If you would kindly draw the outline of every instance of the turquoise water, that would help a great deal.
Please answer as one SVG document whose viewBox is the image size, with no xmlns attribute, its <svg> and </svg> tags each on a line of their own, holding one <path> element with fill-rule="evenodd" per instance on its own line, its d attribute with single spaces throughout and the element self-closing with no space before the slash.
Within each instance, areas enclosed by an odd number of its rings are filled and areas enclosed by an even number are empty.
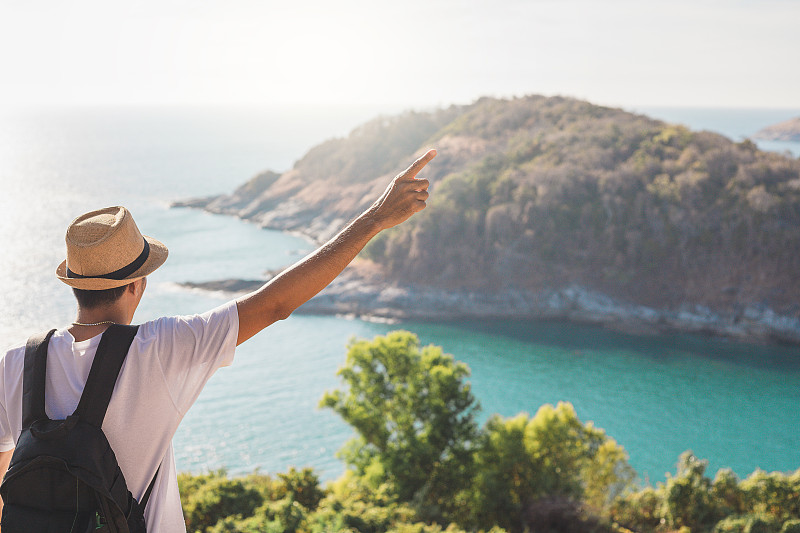
<svg viewBox="0 0 800 533">
<path fill-rule="evenodd" d="M 196 471 L 225 467 L 233 473 L 283 471 L 292 465 L 316 467 L 327 480 L 342 472 L 334 453 L 352 433 L 333 413 L 316 409 L 323 391 L 338 386 L 335 372 L 344 359 L 346 342 L 353 336 L 372 337 L 400 327 L 418 333 L 423 343 L 438 344 L 471 367 L 474 392 L 482 404 L 484 419 L 493 412 L 508 416 L 524 411 L 533 414 L 543 402 L 571 401 L 583 421 L 592 421 L 628 449 L 631 462 L 642 477 L 657 481 L 672 469 L 679 453 L 688 449 L 711 461 L 711 471 L 727 465 L 743 476 L 758 468 L 784 471 L 799 468 L 800 352 L 796 347 L 753 346 L 696 336 L 634 337 L 587 326 L 554 322 L 532 323 L 501 322 L 380 324 L 342 318 L 296 315 L 273 326 L 239 348 L 235 364 L 217 373 L 187 416 L 174 440 L 180 469 Z M 64 255 L 63 230 L 74 216 L 102 205 L 128 204 L 144 232 L 155 235 L 171 248 L 170 260 L 152 276 L 135 320 L 141 321 L 164 314 L 200 312 L 225 301 L 222 295 L 180 289 L 175 283 L 231 277 L 259 277 L 267 270 L 290 264 L 312 248 L 306 240 L 260 229 L 237 220 L 190 210 L 168 208 L 169 200 L 229 191 L 262 169 L 285 170 L 313 144 L 334 135 L 341 135 L 376 112 L 368 109 L 309 110 L 165 109 L 124 110 L 47 110 L 17 114 L 0 121 L 0 180 L 6 193 L 0 197 L 0 299 L 0 344 L 8 345 L 39 329 L 70 322 L 74 311 L 71 293 L 52 274 Z M 781 119 L 766 112 L 761 123 L 749 110 L 736 126 L 736 113 L 683 109 L 684 118 L 674 118 L 695 128 L 716 128 L 732 138 Z M 719 119 L 730 122 L 724 132 Z"/>
</svg>

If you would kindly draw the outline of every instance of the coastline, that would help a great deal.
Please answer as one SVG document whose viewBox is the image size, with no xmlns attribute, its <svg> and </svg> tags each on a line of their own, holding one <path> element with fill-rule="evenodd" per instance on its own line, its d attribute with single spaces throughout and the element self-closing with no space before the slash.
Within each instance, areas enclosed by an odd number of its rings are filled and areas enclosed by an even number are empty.
<svg viewBox="0 0 800 533">
<path fill-rule="evenodd" d="M 778 314 L 766 306 L 747 306 L 735 313 L 718 312 L 703 306 L 688 305 L 675 309 L 658 309 L 619 301 L 607 295 L 576 285 L 537 291 L 518 290 L 482 291 L 453 290 L 416 286 L 403 286 L 387 283 L 363 267 L 362 261 L 346 270 L 323 291 L 294 312 L 304 314 L 352 316 L 365 320 L 387 322 L 410 320 L 449 321 L 470 319 L 557 320 L 598 325 L 616 331 L 643 336 L 678 332 L 710 335 L 743 342 L 787 344 L 800 346 L 800 318 Z M 230 279 L 200 283 L 182 282 L 180 286 L 197 290 L 219 291 L 234 294 L 246 293 L 259 287 L 267 280 L 245 280 Z"/>
</svg>

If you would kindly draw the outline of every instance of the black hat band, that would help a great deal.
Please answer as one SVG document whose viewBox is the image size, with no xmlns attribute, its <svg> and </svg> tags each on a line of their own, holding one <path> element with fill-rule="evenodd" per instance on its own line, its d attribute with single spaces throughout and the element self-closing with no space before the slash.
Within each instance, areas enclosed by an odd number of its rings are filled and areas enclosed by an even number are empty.
<svg viewBox="0 0 800 533">
<path fill-rule="evenodd" d="M 68 268 L 67 269 L 67 277 L 70 278 L 82 279 L 93 278 L 99 278 L 117 280 L 124 280 L 143 266 L 149 256 L 150 248 L 149 244 L 145 238 L 144 241 L 144 248 L 140 255 L 132 262 L 126 266 L 113 272 L 102 275 L 86 276 L 75 273 Z"/>
</svg>

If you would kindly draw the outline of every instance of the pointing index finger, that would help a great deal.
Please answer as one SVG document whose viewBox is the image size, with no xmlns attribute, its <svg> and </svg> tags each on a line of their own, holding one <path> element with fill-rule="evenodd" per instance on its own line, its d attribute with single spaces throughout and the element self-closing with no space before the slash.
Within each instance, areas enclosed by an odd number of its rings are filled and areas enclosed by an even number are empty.
<svg viewBox="0 0 800 533">
<path fill-rule="evenodd" d="M 414 179 L 417 174 L 425 167 L 425 165 L 435 157 L 437 153 L 435 149 L 431 149 L 413 163 L 401 174 L 401 178 L 406 180 L 410 180 Z"/>
</svg>

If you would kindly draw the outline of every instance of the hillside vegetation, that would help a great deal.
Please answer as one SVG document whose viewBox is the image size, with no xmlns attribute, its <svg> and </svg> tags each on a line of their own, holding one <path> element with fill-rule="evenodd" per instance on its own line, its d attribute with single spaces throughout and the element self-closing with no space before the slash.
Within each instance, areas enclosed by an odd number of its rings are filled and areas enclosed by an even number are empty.
<svg viewBox="0 0 800 533">
<path fill-rule="evenodd" d="M 431 208 L 369 249 L 371 257 L 388 266 L 392 275 L 457 286 L 462 284 L 515 285 L 529 288 L 575 282 L 643 303 L 669 306 L 688 301 L 714 306 L 764 300 L 779 308 L 798 302 L 800 253 L 800 161 L 758 151 L 750 141 L 737 144 L 719 135 L 666 124 L 624 112 L 572 100 L 535 98 L 516 101 L 481 101 L 428 141 L 446 152 L 451 142 L 470 141 L 479 155 L 471 163 L 447 175 L 434 191 Z"/>
<path fill-rule="evenodd" d="M 312 149 L 285 175 L 264 174 L 232 194 L 195 203 L 213 211 L 234 214 L 277 229 L 301 231 L 324 240 L 373 201 L 390 177 L 426 148 L 435 147 L 440 153 L 423 174 L 432 180 L 430 207 L 407 223 L 378 237 L 364 253 L 382 267 L 387 278 L 440 288 L 493 290 L 515 288 L 534 290 L 577 284 L 631 302 L 661 308 L 675 308 L 688 303 L 733 313 L 753 305 L 768 307 L 783 315 L 800 316 L 800 160 L 761 151 L 750 141 L 736 143 L 716 133 L 698 132 L 630 113 L 568 98 L 531 96 L 506 100 L 483 98 L 471 105 L 376 119 L 354 130 L 348 138 L 330 140 Z"/>
</svg>

